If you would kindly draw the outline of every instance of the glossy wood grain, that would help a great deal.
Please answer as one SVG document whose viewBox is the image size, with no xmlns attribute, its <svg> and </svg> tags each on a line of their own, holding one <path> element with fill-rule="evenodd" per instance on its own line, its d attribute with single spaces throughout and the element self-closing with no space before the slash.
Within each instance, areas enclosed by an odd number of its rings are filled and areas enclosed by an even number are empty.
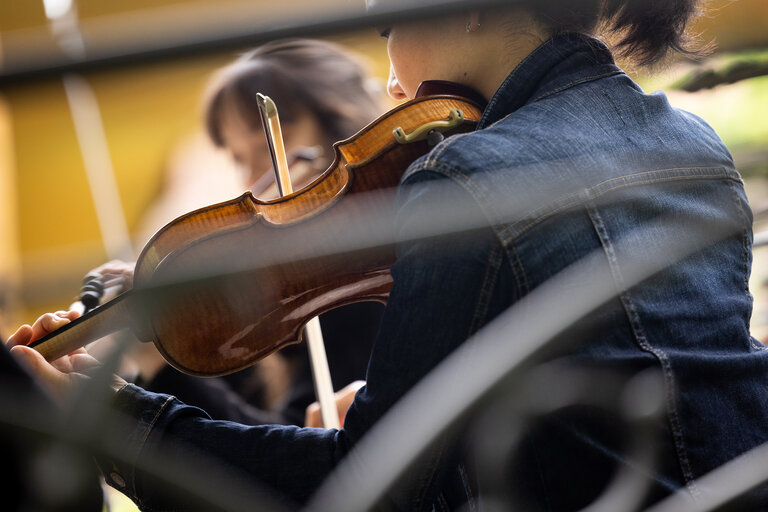
<svg viewBox="0 0 768 512">
<path fill-rule="evenodd" d="M 425 141 L 403 145 L 396 143 L 392 131 L 399 126 L 408 132 L 427 122 L 445 119 L 453 108 L 462 110 L 466 121 L 453 132 L 472 131 L 483 111 L 476 103 L 456 96 L 428 96 L 407 102 L 384 115 L 352 137 L 334 145 L 335 159 L 329 169 L 307 186 L 287 196 L 268 202 L 256 200 L 249 192 L 237 198 L 183 215 L 157 232 L 142 251 L 135 270 L 133 298 L 127 302 L 135 335 L 145 341 L 153 341 L 169 363 L 188 374 L 212 376 L 229 373 L 247 366 L 286 345 L 300 340 L 300 332 L 308 320 L 339 305 L 365 300 L 386 301 L 392 282 L 389 270 L 395 258 L 391 229 L 396 186 L 409 163 L 430 150 Z"/>
</svg>

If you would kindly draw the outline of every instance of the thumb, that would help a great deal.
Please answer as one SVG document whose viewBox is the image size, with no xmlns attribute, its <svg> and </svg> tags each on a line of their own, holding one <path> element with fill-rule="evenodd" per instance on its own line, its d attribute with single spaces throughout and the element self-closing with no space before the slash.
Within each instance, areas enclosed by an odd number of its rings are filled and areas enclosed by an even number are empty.
<svg viewBox="0 0 768 512">
<path fill-rule="evenodd" d="M 30 325 L 24 324 L 17 329 L 7 340 L 7 345 L 10 347 L 17 345 L 26 345 L 31 341 L 32 337 L 33 330 Z"/>
<path fill-rule="evenodd" d="M 36 377 L 37 380 L 47 389 L 57 396 L 66 390 L 69 378 L 51 365 L 38 351 L 23 345 L 11 347 L 10 351 L 20 364 Z"/>
</svg>

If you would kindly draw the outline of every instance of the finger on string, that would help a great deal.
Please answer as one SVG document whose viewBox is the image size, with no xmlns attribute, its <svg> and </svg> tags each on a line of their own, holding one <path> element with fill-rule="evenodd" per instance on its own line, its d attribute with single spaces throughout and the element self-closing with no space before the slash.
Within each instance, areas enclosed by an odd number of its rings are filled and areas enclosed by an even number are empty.
<svg viewBox="0 0 768 512">
<path fill-rule="evenodd" d="M 81 316 L 81 312 L 76 310 L 69 310 L 64 312 L 64 316 L 63 317 L 68 319 L 71 321 L 76 319 L 80 317 Z"/>
<path fill-rule="evenodd" d="M 32 339 L 33 341 L 67 324 L 71 321 L 68 317 L 61 317 L 51 313 L 46 313 L 37 319 L 32 326 Z"/>
<path fill-rule="evenodd" d="M 59 310 L 53 314 L 60 318 L 65 318 L 71 321 L 79 317 L 80 316 L 80 312 L 75 310 Z"/>
<path fill-rule="evenodd" d="M 32 339 L 32 335 L 33 331 L 32 327 L 28 324 L 24 324 L 19 327 L 8 339 L 6 343 L 8 347 L 12 347 L 16 345 L 25 345 L 29 343 Z"/>
</svg>

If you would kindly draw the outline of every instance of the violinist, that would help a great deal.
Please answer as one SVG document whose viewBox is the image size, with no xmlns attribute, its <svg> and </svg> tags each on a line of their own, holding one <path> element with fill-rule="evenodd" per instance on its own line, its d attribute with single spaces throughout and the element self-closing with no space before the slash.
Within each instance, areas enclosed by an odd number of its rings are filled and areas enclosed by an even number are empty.
<svg viewBox="0 0 768 512">
<path fill-rule="evenodd" d="M 231 64 L 218 71 L 209 85 L 205 100 L 205 125 L 208 136 L 216 146 L 227 151 L 242 171 L 244 181 L 258 199 L 275 199 L 278 194 L 266 139 L 262 129 L 260 113 L 255 98 L 260 93 L 269 96 L 278 105 L 286 149 L 290 161 L 299 164 L 290 174 L 294 189 L 299 189 L 328 168 L 333 159 L 332 144 L 352 135 L 374 119 L 382 112 L 382 102 L 378 95 L 378 85 L 367 75 L 363 62 L 355 55 L 335 44 L 326 41 L 306 39 L 285 39 L 267 43 L 243 55 Z"/>
<path fill-rule="evenodd" d="M 670 51 L 692 52 L 685 28 L 700 7 L 695 0 L 588 0 L 572 2 L 522 0 L 502 8 L 470 10 L 425 21 L 402 22 L 381 29 L 392 62 L 388 90 L 395 99 L 414 98 L 422 81 L 443 80 L 474 88 L 488 103 L 476 131 L 447 138 L 409 166 L 399 184 L 393 228 L 397 241 L 397 259 L 391 269 L 394 282 L 367 370 L 366 385 L 356 393 L 341 431 L 273 426 L 248 427 L 210 420 L 203 412 L 131 385 L 117 387 L 113 406 L 132 420 L 119 435 L 141 441 L 127 448 L 139 461 L 173 439 L 278 490 L 288 501 L 305 502 L 356 444 L 398 400 L 476 332 L 547 287 L 547 283 L 591 255 L 617 292 L 563 336 L 570 344 L 550 356 L 595 372 L 607 368 L 629 376 L 646 369 L 658 369 L 665 387 L 662 419 L 657 422 L 659 462 L 647 475 L 649 489 L 644 505 L 677 491 L 707 499 L 698 478 L 768 439 L 768 352 L 749 335 L 751 299 L 747 286 L 751 257 L 750 211 L 739 176 L 724 143 L 702 119 L 671 107 L 663 94 L 647 94 L 615 64 L 614 54 L 646 66 L 658 62 Z M 622 428 L 595 427 L 595 414 L 563 418 L 520 447 L 521 465 L 505 473 L 509 487 L 530 510 L 577 510 L 598 498 L 616 467 L 634 468 L 615 439 Z M 431 449 L 429 455 L 387 499 L 388 508 L 403 510 L 474 510 L 478 505 L 472 469 L 459 444 L 447 438 Z M 692 231 L 725 232 L 702 249 L 673 260 L 650 279 L 632 283 L 633 261 L 649 256 L 666 241 L 686 238 Z M 174 500 L 126 464 L 115 459 L 107 469 L 107 481 L 150 510 L 172 509 Z M 16 346 L 12 350 L 48 386 L 71 378 L 72 366 L 47 364 L 34 350 Z M 434 211 L 446 209 L 485 223 L 455 231 L 431 231 Z M 577 275 L 556 291 L 582 301 L 593 283 Z M 34 328 L 24 327 L 11 339 L 12 346 L 28 342 Z M 483 368 L 469 368 L 455 379 L 457 387 Z M 507 343 L 516 344 L 518 332 L 504 332 Z M 357 466 L 381 462 L 356 458 Z M 35 330 L 50 329 L 43 318 Z M 88 357 L 77 353 L 64 361 Z"/>
</svg>

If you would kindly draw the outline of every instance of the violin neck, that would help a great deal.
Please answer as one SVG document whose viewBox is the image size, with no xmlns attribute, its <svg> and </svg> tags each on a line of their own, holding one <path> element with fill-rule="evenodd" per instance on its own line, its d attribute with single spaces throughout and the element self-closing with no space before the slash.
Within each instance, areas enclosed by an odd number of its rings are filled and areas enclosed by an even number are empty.
<svg viewBox="0 0 768 512">
<path fill-rule="evenodd" d="M 29 344 L 33 348 L 42 354 L 47 361 L 52 361 L 68 354 L 77 349 L 102 338 L 110 334 L 126 328 L 130 326 L 130 316 L 128 308 L 129 299 L 133 296 L 130 291 L 120 295 L 51 333 Z"/>
</svg>

